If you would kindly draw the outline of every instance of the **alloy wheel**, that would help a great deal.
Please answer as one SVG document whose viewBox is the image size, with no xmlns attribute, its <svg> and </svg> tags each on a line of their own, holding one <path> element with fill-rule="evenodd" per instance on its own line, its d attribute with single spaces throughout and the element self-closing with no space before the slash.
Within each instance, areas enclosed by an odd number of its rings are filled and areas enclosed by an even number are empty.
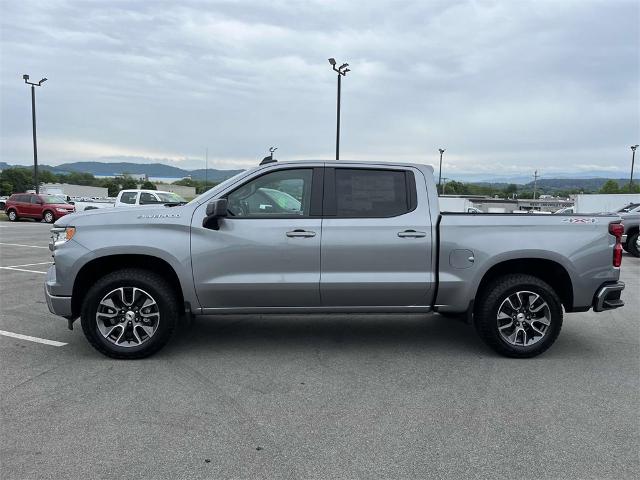
<svg viewBox="0 0 640 480">
<path fill-rule="evenodd" d="M 157 331 L 160 319 L 160 314 L 158 305 L 154 298 L 147 292 L 137 287 L 121 287 L 111 291 L 104 296 L 100 302 L 96 314 L 96 320 L 98 329 L 104 338 L 111 343 L 120 347 L 136 347 L 150 340 Z"/>
<path fill-rule="evenodd" d="M 497 318 L 498 330 L 502 339 L 510 345 L 519 346 L 530 346 L 542 340 L 548 331 L 551 323 L 551 314 L 549 306 L 539 294 L 529 291 L 518 291 L 507 296 L 498 309 Z"/>
</svg>

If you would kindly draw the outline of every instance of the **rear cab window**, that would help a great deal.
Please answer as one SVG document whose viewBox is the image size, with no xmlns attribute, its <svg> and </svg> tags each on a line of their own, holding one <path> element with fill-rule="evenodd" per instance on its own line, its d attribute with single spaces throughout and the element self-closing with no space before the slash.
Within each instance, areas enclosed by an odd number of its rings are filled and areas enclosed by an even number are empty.
<svg viewBox="0 0 640 480">
<path fill-rule="evenodd" d="M 329 168 L 327 176 L 327 185 L 325 191 L 325 202 L 324 215 L 340 218 L 385 218 L 398 216 L 408 213 L 416 208 L 417 196 L 413 172 L 406 170 L 378 169 L 364 168 Z"/>
</svg>

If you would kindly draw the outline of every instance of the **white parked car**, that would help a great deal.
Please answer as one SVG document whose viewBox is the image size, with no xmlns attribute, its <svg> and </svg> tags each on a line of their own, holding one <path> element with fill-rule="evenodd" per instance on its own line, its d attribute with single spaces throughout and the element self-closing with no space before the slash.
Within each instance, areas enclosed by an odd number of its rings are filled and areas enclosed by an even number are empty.
<svg viewBox="0 0 640 480">
<path fill-rule="evenodd" d="M 138 189 L 134 190 L 121 190 L 116 198 L 115 207 L 132 207 L 144 205 L 165 204 L 181 205 L 187 203 L 182 197 L 172 192 L 165 191 L 147 190 Z"/>
</svg>

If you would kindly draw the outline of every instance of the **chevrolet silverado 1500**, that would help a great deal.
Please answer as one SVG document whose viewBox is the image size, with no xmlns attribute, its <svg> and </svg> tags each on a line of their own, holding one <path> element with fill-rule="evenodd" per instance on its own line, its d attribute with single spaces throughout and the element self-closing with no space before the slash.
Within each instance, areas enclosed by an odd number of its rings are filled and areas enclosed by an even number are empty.
<svg viewBox="0 0 640 480">
<path fill-rule="evenodd" d="M 116 358 L 140 358 L 154 353 L 168 341 L 181 315 L 292 313 L 320 312 L 439 313 L 446 316 L 463 316 L 476 327 L 480 337 L 497 352 L 511 357 L 531 357 L 544 351 L 555 341 L 561 329 L 564 312 L 602 311 L 623 306 L 620 295 L 625 285 L 619 281 L 623 228 L 618 215 L 581 215 L 441 214 L 431 167 L 426 165 L 337 161 L 270 162 L 229 179 L 185 205 L 96 210 L 62 217 L 54 224 L 50 246 L 55 260 L 45 279 L 45 294 L 50 311 L 68 319 L 70 328 L 79 316 L 87 339 L 98 351 Z"/>
</svg>

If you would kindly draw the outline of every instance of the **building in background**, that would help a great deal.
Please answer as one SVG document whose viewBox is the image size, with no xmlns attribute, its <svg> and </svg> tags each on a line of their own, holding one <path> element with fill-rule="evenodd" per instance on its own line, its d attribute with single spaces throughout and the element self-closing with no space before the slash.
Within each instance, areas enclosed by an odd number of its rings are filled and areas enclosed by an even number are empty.
<svg viewBox="0 0 640 480">
<path fill-rule="evenodd" d="M 58 195 L 63 195 L 71 197 L 103 198 L 108 198 L 108 189 L 103 187 L 88 186 L 80 185 L 53 183 L 41 185 L 41 193 L 44 193 Z"/>
</svg>

